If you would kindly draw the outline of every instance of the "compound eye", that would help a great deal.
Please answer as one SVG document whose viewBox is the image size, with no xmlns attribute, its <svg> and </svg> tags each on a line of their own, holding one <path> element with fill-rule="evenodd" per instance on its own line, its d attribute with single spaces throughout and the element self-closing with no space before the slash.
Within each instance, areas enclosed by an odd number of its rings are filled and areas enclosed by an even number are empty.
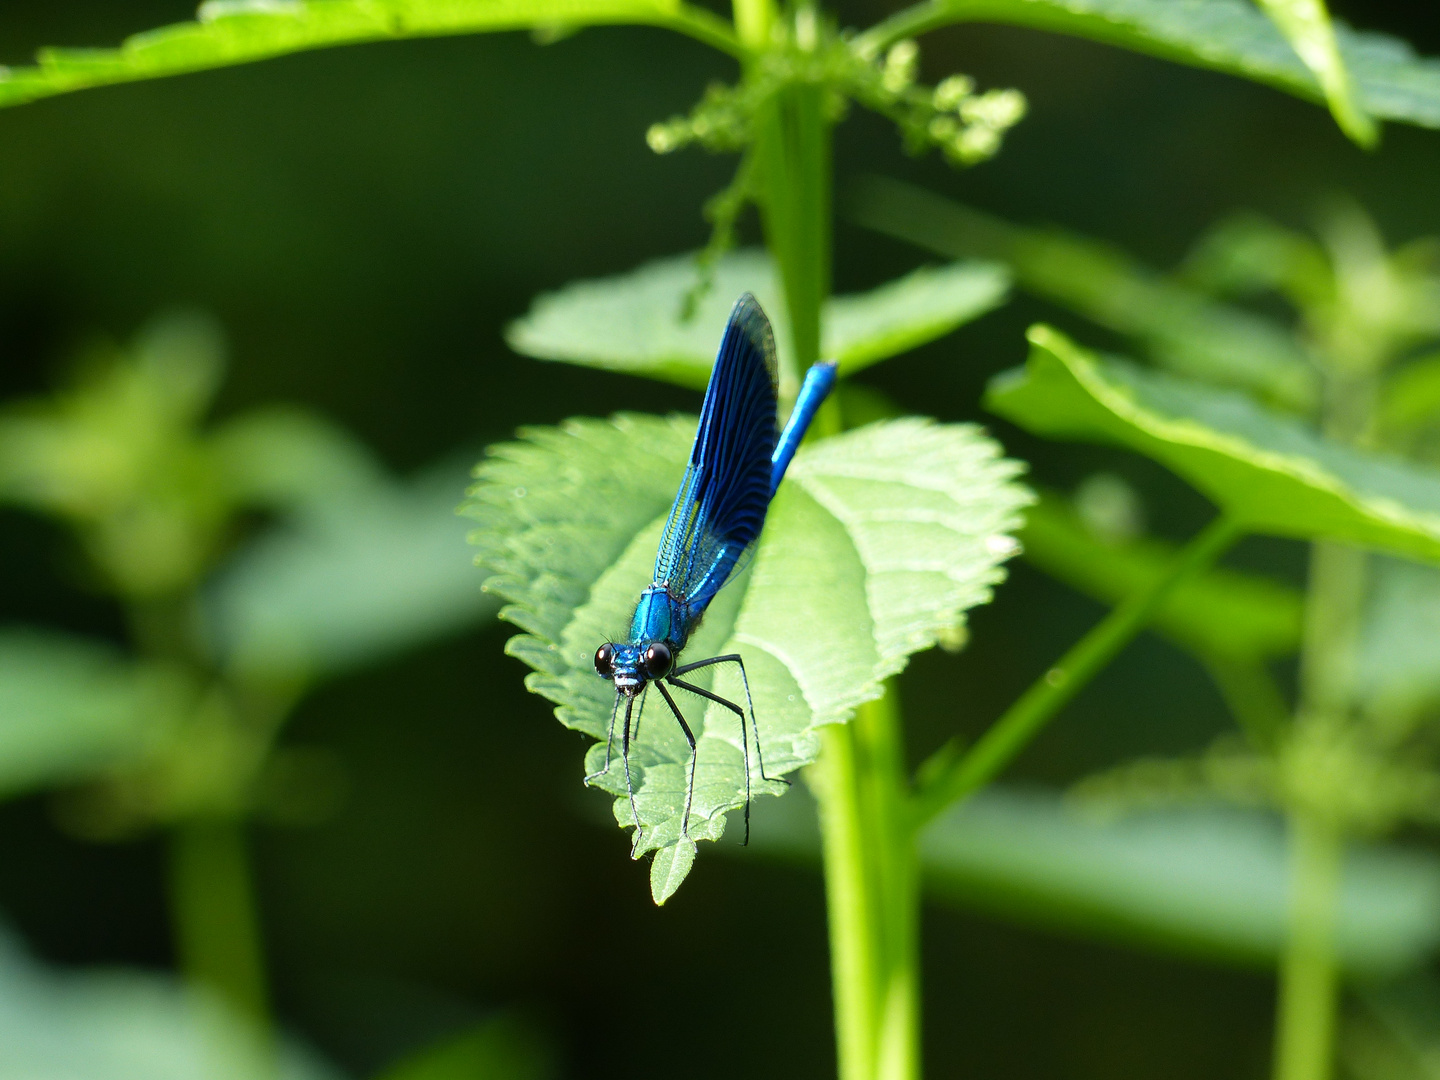
<svg viewBox="0 0 1440 1080">
<path fill-rule="evenodd" d="M 614 673 L 614 646 L 610 643 L 605 643 L 597 649 L 594 659 L 595 669 L 600 676 L 607 679 L 612 678 Z"/>
<path fill-rule="evenodd" d="M 667 645 L 662 642 L 655 642 L 648 646 L 643 656 L 643 665 L 649 678 L 658 679 L 664 676 L 669 672 L 672 662 L 672 654 Z"/>
</svg>

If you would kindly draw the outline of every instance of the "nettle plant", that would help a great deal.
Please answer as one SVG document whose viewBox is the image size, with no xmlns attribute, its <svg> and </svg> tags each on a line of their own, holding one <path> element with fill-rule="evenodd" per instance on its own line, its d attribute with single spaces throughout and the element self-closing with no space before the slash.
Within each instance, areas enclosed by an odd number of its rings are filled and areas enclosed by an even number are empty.
<svg viewBox="0 0 1440 1080">
<path fill-rule="evenodd" d="M 1088 779 L 1077 789 L 1089 803 L 1113 809 L 1214 801 L 1281 811 L 1293 837 L 1276 1070 L 1283 1076 L 1322 1076 L 1328 1067 L 1340 968 L 1374 981 L 1378 969 L 1397 966 L 1355 947 L 1367 937 L 1344 912 L 1343 889 L 1365 888 L 1354 864 L 1344 867 L 1343 849 L 1409 824 L 1434 827 L 1440 808 L 1440 776 L 1434 768 L 1435 721 L 1440 718 L 1440 655 L 1434 647 L 1440 588 L 1433 529 L 1440 503 L 1440 353 L 1440 246 L 1426 238 L 1390 251 L 1363 211 L 1340 201 L 1323 209 L 1315 237 L 1249 214 L 1223 221 L 1203 237 L 1174 274 L 1158 275 L 1104 244 L 1056 231 L 1019 227 L 904 185 L 872 181 L 854 199 L 853 214 L 870 226 L 946 254 L 1002 260 L 1023 287 L 1125 337 L 1169 375 L 1085 352 L 1052 331 L 1032 331 L 1034 351 L 1025 371 L 992 383 L 989 406 L 1037 433 L 1115 443 L 1161 462 L 1208 494 L 1227 517 L 1254 531 L 1318 539 L 1312 547 L 1308 593 L 1302 597 L 1264 579 L 1213 570 L 1175 588 L 1154 615 L 1155 628 L 1194 656 L 1211 674 L 1240 729 L 1191 759 L 1139 761 Z M 1158 542 L 1140 537 L 1143 510 L 1123 483 L 1112 477 L 1088 481 L 1073 501 L 1049 492 L 1031 512 L 1022 538 L 1027 559 L 1105 603 L 1126 603 L 1174 557 Z M 1352 1023 L 1346 1063 L 1359 1075 L 1378 1075 L 1377 1057 L 1412 1059 L 1434 1012 L 1382 999 L 1390 1047 L 1377 1052 L 1372 1022 Z M 1299 656 L 1299 686 L 1289 702 L 1269 669 L 1270 660 Z M 1296 313 L 1289 325 L 1233 301 L 1278 297 Z M 1328 524 L 1303 526 L 1323 508 Z"/>
<path fill-rule="evenodd" d="M 298 826 L 325 818 L 341 798 L 344 777 L 333 757 L 319 748 L 278 744 L 285 721 L 306 692 L 338 673 L 486 618 L 494 607 L 465 586 L 474 573 L 458 550 L 463 532 L 449 516 L 463 471 L 452 462 L 407 484 L 395 481 L 364 445 L 323 417 L 297 406 L 259 407 L 215 421 L 208 416 L 225 371 L 224 340 L 212 320 L 194 314 L 160 317 L 125 346 L 97 345 L 79 357 L 65 383 L 47 396 L 8 402 L 0 412 L 0 505 L 44 516 L 59 525 L 70 538 L 69 575 L 81 589 L 113 601 L 125 619 L 125 647 L 43 626 L 0 627 L 0 799 L 52 790 L 61 826 L 87 840 L 117 840 L 162 830 L 169 838 L 168 881 L 177 956 L 188 980 L 217 992 L 234 1016 L 214 1032 L 237 1074 L 265 1075 L 268 990 L 245 835 L 253 824 Z"/>
<path fill-rule="evenodd" d="M 1377 459 L 1344 430 L 1321 434 L 1191 379 L 1107 361 L 1045 327 L 1034 328 L 1030 363 L 991 386 L 992 409 L 1042 435 L 1116 442 L 1167 464 L 1221 507 L 1215 523 L 1176 553 L 1145 549 L 1141 572 L 1109 584 L 1117 609 L 1036 681 L 974 746 L 949 745 L 907 774 L 901 710 L 889 682 L 918 649 L 963 643 L 965 611 L 989 599 L 1030 496 L 995 443 L 976 428 L 908 418 L 881 419 L 842 384 L 778 494 L 752 566 L 713 603 L 694 649 L 745 655 L 768 766 L 777 775 L 804 769 L 818 805 L 830 922 L 840 1074 L 848 1080 L 919 1075 L 919 876 L 924 826 L 995 777 L 1081 687 L 1153 618 L 1177 619 L 1168 602 L 1245 532 L 1375 548 L 1429 561 L 1440 558 L 1440 484 L 1430 472 Z M 734 181 L 707 206 L 715 231 L 706 251 L 542 298 L 510 336 L 519 352 L 703 386 L 726 308 L 743 287 L 759 296 L 777 325 L 782 413 L 796 394 L 799 373 L 823 357 L 838 360 L 841 379 L 945 333 L 1004 299 L 1006 271 L 991 262 L 922 270 L 861 296 L 830 297 L 832 131 L 853 104 L 893 118 L 909 151 L 938 150 L 961 166 L 985 160 L 1025 110 L 1016 90 L 980 90 L 961 72 L 921 84 L 916 36 L 980 18 L 1067 33 L 1253 79 L 1328 105 L 1343 129 L 1362 146 L 1375 142 L 1377 117 L 1440 127 L 1440 72 L 1395 40 L 1332 26 L 1320 0 L 1069 0 L 925 0 L 864 31 L 842 30 L 815 4 L 735 0 L 731 18 L 675 0 L 260 0 L 204 4 L 197 21 L 138 35 L 116 50 L 43 51 L 37 66 L 0 75 L 0 102 L 235 63 L 348 42 L 526 28 L 551 41 L 588 25 L 627 23 L 670 27 L 736 59 L 737 82 L 710 88 L 690 115 L 657 122 L 647 139 L 662 154 L 691 144 L 741 155 Z M 467 505 L 493 589 L 510 601 L 503 614 L 522 628 L 509 650 L 533 667 L 530 686 L 558 703 L 561 722 L 602 740 L 612 699 L 590 666 L 596 644 L 619 633 L 648 572 L 694 429 L 694 419 L 626 415 L 528 431 L 487 458 Z M 670 897 L 693 865 L 695 838 L 715 839 L 745 791 L 731 722 L 712 713 L 702 718 L 697 789 L 688 838 L 678 831 L 686 753 L 675 725 L 649 717 L 633 751 L 655 900 Z M 1282 1076 L 1323 1076 L 1328 1063 L 1328 990 L 1309 976 L 1288 978 Z M 1275 360 L 1174 339 L 1167 357 L 1225 356 L 1232 385 Z M 1309 359 L 1289 391 L 1342 401 L 1335 372 Z M 745 204 L 757 206 L 766 251 L 726 255 Z M 1306 636 L 1332 642 L 1331 586 L 1317 579 Z M 1336 829 L 1292 807 L 1303 851 L 1337 842 Z M 1335 701 L 1306 698 L 1296 733 L 1338 725 Z"/>
</svg>

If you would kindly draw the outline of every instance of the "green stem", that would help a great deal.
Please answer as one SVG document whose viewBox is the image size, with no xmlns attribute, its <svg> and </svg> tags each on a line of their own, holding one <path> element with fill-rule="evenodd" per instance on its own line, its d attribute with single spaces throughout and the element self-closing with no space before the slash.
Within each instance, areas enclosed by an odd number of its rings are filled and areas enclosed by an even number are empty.
<svg viewBox="0 0 1440 1080">
<path fill-rule="evenodd" d="M 915 834 L 909 800 L 900 718 L 891 687 L 882 699 L 860 706 L 852 723 L 823 728 L 821 757 L 812 771 L 822 827 L 840 1080 L 919 1080 L 919 889 Z M 768 246 L 782 277 L 791 330 L 790 355 L 782 355 L 781 410 L 787 412 L 798 390 L 800 373 L 821 358 L 821 312 L 830 287 L 831 229 L 831 184 L 830 127 L 823 86 L 791 85 L 778 93 L 758 119 L 754 157 L 756 184 Z M 794 8 L 796 43 L 803 49 L 813 40 L 816 12 L 802 4 Z M 769 0 L 737 0 L 737 25 L 747 25 L 749 4 L 764 5 Z M 825 429 L 839 425 L 838 411 L 832 406 L 821 420 Z"/>
<path fill-rule="evenodd" d="M 1306 797 L 1308 773 L 1292 777 L 1286 786 L 1295 792 L 1287 809 L 1291 835 L 1291 903 L 1286 950 L 1281 969 L 1274 1069 L 1275 1080 L 1328 1080 L 1332 1070 L 1334 1031 L 1339 983 L 1334 941 L 1343 844 L 1343 823 L 1325 818 L 1320 810 L 1326 795 Z M 1299 710 L 1291 732 L 1303 738 L 1305 724 L 1344 728 L 1354 723 L 1357 649 L 1367 588 L 1368 556 L 1355 548 L 1322 540 L 1312 544 L 1300 670 Z M 1370 427 L 1376 393 L 1373 378 L 1337 374 L 1332 365 L 1327 377 L 1323 427 L 1327 437 L 1341 444 L 1358 445 Z"/>
<path fill-rule="evenodd" d="M 1171 589 L 1184 578 L 1210 565 L 1239 538 L 1243 529 L 1222 514 L 1180 551 L 1166 573 L 1144 590 L 1128 597 L 1022 694 L 967 753 L 960 755 L 957 743 L 948 744 L 920 766 L 923 785 L 914 807 L 921 823 L 927 822 L 951 804 L 988 783 L 1021 752 L 1047 723 L 1146 626 Z"/>
<path fill-rule="evenodd" d="M 767 245 L 780 271 L 790 323 L 792 352 L 782 356 L 780 387 L 782 412 L 787 410 L 799 389 L 800 373 L 821 358 L 821 313 L 830 285 L 831 182 L 830 125 L 824 110 L 824 88 L 797 84 L 777 93 L 757 122 L 757 138 L 754 151 L 758 191 Z"/>
<path fill-rule="evenodd" d="M 190 982 L 210 987 L 263 1030 L 268 1027 L 268 1013 L 259 924 L 242 823 L 225 819 L 196 819 L 176 825 L 170 841 L 170 898 L 180 966 Z"/>
<path fill-rule="evenodd" d="M 739 41 L 745 47 L 753 51 L 759 51 L 766 47 L 770 40 L 772 28 L 776 18 L 776 10 L 774 0 L 733 0 L 732 7 L 735 33 Z"/>
<path fill-rule="evenodd" d="M 861 706 L 852 723 L 822 728 L 822 753 L 810 776 L 820 809 L 831 950 L 840 1080 L 918 1080 L 920 1075 L 919 882 L 916 840 L 906 791 L 902 731 L 892 686 L 884 698 Z"/>
<path fill-rule="evenodd" d="M 1254 748 L 1267 753 L 1273 752 L 1281 742 L 1290 719 L 1290 710 L 1274 678 L 1260 659 L 1209 655 L 1199 657 L 1219 689 L 1231 713 Z"/>
<path fill-rule="evenodd" d="M 703 8 L 691 5 L 681 5 L 673 16 L 657 18 L 657 24 L 691 37 L 733 57 L 743 60 L 748 56 L 747 42 L 738 39 L 735 30 L 722 18 Z"/>
<path fill-rule="evenodd" d="M 839 1080 L 871 1080 L 874 1059 L 877 1021 L 873 990 L 878 984 L 879 961 L 876 936 L 872 931 L 876 918 L 866 853 L 864 807 L 861 799 L 854 731 L 849 724 L 822 727 L 822 752 L 808 776 L 818 804 L 824 869 Z"/>
<path fill-rule="evenodd" d="M 1303 712 L 1345 716 L 1351 711 L 1358 641 L 1367 580 L 1367 555 L 1354 547 L 1319 540 L 1312 547 L 1300 677 Z"/>
<path fill-rule="evenodd" d="M 1294 811 L 1289 818 L 1291 838 L 1291 889 L 1288 939 L 1282 965 L 1274 1080 L 1330 1080 L 1338 984 L 1334 943 L 1343 850 L 1339 835 L 1332 825 L 1305 811 Z"/>
</svg>

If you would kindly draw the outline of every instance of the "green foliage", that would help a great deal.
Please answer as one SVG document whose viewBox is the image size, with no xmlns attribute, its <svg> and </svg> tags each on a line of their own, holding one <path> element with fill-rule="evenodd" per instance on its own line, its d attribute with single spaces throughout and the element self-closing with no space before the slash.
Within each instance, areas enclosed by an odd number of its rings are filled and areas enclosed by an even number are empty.
<svg viewBox="0 0 1440 1080">
<path fill-rule="evenodd" d="M 98 352 L 79 368 L 70 386 L 53 397 L 14 403 L 0 417 L 0 498 L 63 519 L 79 534 L 99 581 L 126 603 L 141 660 L 127 661 L 96 644 L 17 630 L 0 637 L 1 795 L 37 787 L 86 783 L 67 803 L 67 822 L 75 831 L 109 837 L 201 814 L 296 816 L 269 793 L 322 779 L 299 755 L 270 760 L 270 742 L 299 691 L 317 678 L 471 624 L 494 609 L 475 585 L 454 506 L 463 487 L 462 468 L 452 465 L 404 486 L 395 482 L 360 443 L 317 415 L 289 406 L 253 410 L 208 427 L 204 423 L 224 369 L 218 328 L 195 315 L 157 321 L 128 350 Z M 248 511 L 273 519 L 269 528 L 230 558 Z"/>
<path fill-rule="evenodd" d="M 1423 447 L 1426 435 L 1433 437 L 1440 425 L 1440 354 L 1432 354 L 1412 361 L 1387 380 L 1377 407 L 1376 427 L 1383 442 L 1387 445 L 1409 448 Z"/>
<path fill-rule="evenodd" d="M 127 595 L 150 596 L 171 592 L 194 579 L 214 556 L 228 511 L 227 484 L 218 463 L 196 439 L 194 429 L 208 407 L 221 378 L 223 356 L 217 329 L 197 316 L 162 321 L 141 334 L 130 353 L 97 356 L 79 372 L 72 386 L 52 400 L 12 403 L 0 417 L 0 499 L 66 519 L 77 527 L 92 559 L 113 588 Z"/>
<path fill-rule="evenodd" d="M 243 682 L 283 683 L 311 680 L 375 660 L 467 626 L 493 613 L 494 603 L 480 592 L 463 540 L 467 527 L 453 515 L 457 497 L 464 485 L 464 469 L 442 465 L 403 485 L 383 476 L 361 491 L 335 490 L 330 500 L 273 527 L 230 560 L 207 586 L 202 599 L 211 643 L 222 665 Z"/>
<path fill-rule="evenodd" d="M 128 350 L 100 352 L 79 368 L 68 386 L 52 397 L 11 403 L 0 415 L 0 500 L 63 519 L 75 529 L 105 584 L 125 598 L 150 599 L 175 594 L 193 586 L 223 553 L 240 510 L 253 509 L 295 514 L 374 486 L 382 471 L 366 450 L 323 418 L 294 407 L 256 410 L 205 431 L 204 420 L 224 374 L 224 350 L 219 328 L 203 316 L 186 315 L 160 319 L 142 332 Z"/>
<path fill-rule="evenodd" d="M 1268 659 L 1292 654 L 1299 646 L 1303 599 L 1298 592 L 1269 580 L 1221 568 L 1210 568 L 1175 585 L 1154 616 L 1154 628 L 1199 656 Z M 1178 552 L 1170 545 L 1154 539 L 1108 540 L 1095 532 L 1063 498 L 1048 493 L 1026 512 L 1026 525 L 1020 536 L 1026 560 L 1082 592 L 1113 605 L 1154 585 L 1172 565 Z"/>
<path fill-rule="evenodd" d="M 1239 0 L 982 0 L 923 0 L 857 37 L 856 48 L 874 56 L 895 41 L 941 26 L 970 21 L 1002 22 L 1073 35 L 1186 64 L 1234 74 L 1314 100 L 1323 100 L 1325 91 L 1314 74 L 1275 25 L 1256 8 Z M 1406 43 L 1383 34 L 1354 32 L 1340 25 L 1335 32 L 1340 56 L 1349 72 L 1358 108 L 1378 117 L 1440 128 L 1440 63 L 1417 57 Z"/>
<path fill-rule="evenodd" d="M 1090 354 L 1047 326 L 1030 330 L 1031 352 L 1026 368 L 998 376 L 987 394 L 988 407 L 1040 435 L 1120 444 L 1161 462 L 1195 486 L 1248 531 L 1301 538 L 1327 537 L 1429 560 L 1440 560 L 1440 474 L 1404 462 L 1325 441 L 1297 422 L 1269 412 L 1246 397 Z"/>
<path fill-rule="evenodd" d="M 959 629 L 968 608 L 986 600 L 1015 544 L 1008 537 L 1028 496 L 1012 479 L 1018 469 L 975 429 L 910 420 L 881 423 L 802 448 L 777 496 L 752 567 L 718 595 L 685 655 L 696 658 L 736 651 L 745 656 L 768 776 L 780 777 L 816 759 L 819 725 L 845 721 L 857 705 L 878 695 L 883 680 L 903 668 L 910 654 Z M 560 721 L 599 740 L 587 758 L 587 773 L 603 772 L 614 691 L 592 671 L 594 648 L 624 634 L 635 599 L 650 580 L 655 550 L 693 438 L 694 419 L 622 415 L 608 421 L 576 420 L 560 428 L 526 430 L 523 442 L 496 446 L 480 468 L 466 511 L 482 524 L 472 537 L 492 574 L 486 586 L 509 602 L 500 615 L 524 629 L 506 648 L 535 669 L 526 685 L 555 702 Z M 687 839 L 680 836 L 688 750 L 677 725 L 651 703 L 630 753 L 640 825 L 635 854 L 656 850 L 654 894 L 662 902 L 683 879 L 698 839 L 719 839 L 727 811 L 743 804 L 746 787 L 734 715 L 712 705 L 698 724 L 696 790 Z M 633 823 L 618 752 L 596 784 L 616 795 L 615 815 L 622 827 Z M 709 686 L 744 701 L 738 679 L 722 671 Z M 752 785 L 758 794 L 779 789 L 759 782 L 757 768 Z"/>
<path fill-rule="evenodd" d="M 554 1051 L 533 1027 L 513 1017 L 503 1016 L 481 1022 L 458 1036 L 449 1037 L 384 1071 L 377 1080 L 551 1080 L 559 1074 Z"/>
<path fill-rule="evenodd" d="M 135 763 L 169 739 L 193 704 L 194 692 L 182 672 L 123 660 L 116 651 L 83 639 L 23 629 L 0 630 L 0 798 L 34 789 L 77 782 L 99 772 Z"/>
<path fill-rule="evenodd" d="M 1089 818 L 1050 795 L 1003 791 L 975 799 L 939 822 L 922 838 L 922 857 L 935 889 L 987 910 L 1082 931 L 1261 962 L 1273 961 L 1282 951 L 1288 921 L 1286 844 L 1278 820 L 1264 815 L 1210 806 L 1147 812 L 1109 821 Z M 1378 848 L 1358 848 L 1349 857 L 1337 935 L 1342 964 L 1353 971 L 1383 972 L 1411 966 L 1440 945 L 1440 923 L 1435 914 L 1440 897 L 1440 863 L 1431 855 Z"/>
<path fill-rule="evenodd" d="M 0 1058 L 0 1080 L 35 1080 L 40 1077 L 83 1078 L 87 1080 L 339 1080 L 341 1075 L 307 1051 L 285 1040 L 273 1041 L 256 1031 L 212 997 L 155 974 L 121 970 L 55 971 L 27 957 L 8 933 L 0 937 L 0 1040 L 6 1051 Z"/>
<path fill-rule="evenodd" d="M 1433 240 L 1420 240 L 1390 252 L 1374 223 L 1357 206 L 1342 201 L 1329 207 L 1320 220 L 1317 239 L 1255 215 L 1242 215 L 1220 222 L 1196 247 L 1185 265 L 1185 277 L 1202 288 L 1245 296 L 1274 292 L 1298 311 L 1318 363 L 1332 378 L 1361 379 L 1374 376 L 1401 359 L 1408 350 L 1440 337 L 1440 249 Z"/>
<path fill-rule="evenodd" d="M 1314 75 L 1339 126 L 1354 142 L 1372 149 L 1378 141 L 1378 132 L 1373 120 L 1355 102 L 1350 78 L 1345 66 L 1324 0 L 1259 0 L 1260 6 L 1290 42 L 1297 54 Z"/>
<path fill-rule="evenodd" d="M 646 376 L 700 388 L 707 383 L 719 336 L 734 299 L 746 291 L 754 293 L 771 317 L 783 364 L 794 355 L 789 324 L 775 271 L 763 251 L 729 253 L 715 264 L 711 283 L 688 320 L 682 313 L 699 274 L 694 256 L 680 256 L 651 262 L 625 275 L 574 283 L 537 299 L 526 316 L 511 324 L 506 339 L 517 352 L 542 359 L 558 360 Z M 822 324 L 822 355 L 840 361 L 842 376 L 944 335 L 1004 302 L 1009 278 L 1001 268 L 989 263 L 964 262 L 938 268 L 923 268 L 867 293 L 833 298 L 826 303 Z"/>
<path fill-rule="evenodd" d="M 963 75 L 950 75 L 934 87 L 917 84 L 920 51 L 914 40 L 897 41 L 880 61 L 851 49 L 849 40 L 826 26 L 812 14 L 796 16 L 794 33 L 762 53 L 733 88 L 713 83 L 690 114 L 651 126 L 646 140 L 656 153 L 668 153 L 696 142 L 712 152 L 735 152 L 753 145 L 767 106 L 790 86 L 822 87 L 824 111 L 830 120 L 840 120 L 851 99 L 892 120 L 900 131 L 907 151 L 915 155 L 938 147 L 954 165 L 972 165 L 988 159 L 999 151 L 1005 133 L 1022 119 L 1028 106 L 1023 95 L 1012 89 L 976 93 L 975 80 Z"/>
<path fill-rule="evenodd" d="M 1278 819 L 1271 814 L 1202 802 L 1114 815 L 1041 789 L 993 785 L 937 819 L 920 837 L 919 851 L 928 892 L 940 903 L 1008 920 L 1212 960 L 1250 964 L 1272 963 L 1283 950 L 1287 919 L 1287 844 Z M 1440 859 L 1417 850 L 1358 844 L 1349 852 L 1340 916 L 1341 956 L 1347 969 L 1372 976 L 1413 966 L 1440 947 Z M 756 810 L 752 849 L 808 862 L 820 855 L 814 803 L 801 792 Z"/>
<path fill-rule="evenodd" d="M 1178 373 L 1248 390 L 1283 408 L 1308 413 L 1317 405 L 1318 384 L 1311 357 L 1283 326 L 1241 308 L 1219 303 L 1198 290 L 1164 278 L 1109 245 L 1054 228 L 1023 228 L 908 184 L 872 177 L 856 186 L 848 203 L 849 214 L 860 223 L 946 257 L 996 260 L 1011 267 L 1019 287 L 1075 311 L 1096 324 L 1130 337 L 1150 358 Z"/>
<path fill-rule="evenodd" d="M 227 66 L 317 48 L 390 39 L 527 29 L 552 31 L 589 25 L 622 23 L 672 26 L 723 48 L 735 47 L 723 21 L 675 0 L 281 0 L 209 0 L 200 6 L 196 19 L 131 36 L 117 49 L 45 49 L 40 52 L 36 68 L 0 69 L 0 105 L 14 104 L 73 90 Z"/>
<path fill-rule="evenodd" d="M 1433 567 L 1392 559 L 1377 559 L 1372 565 L 1372 584 L 1357 652 L 1357 694 L 1372 718 L 1394 736 L 1404 735 L 1440 705 L 1440 597 L 1440 572 Z"/>
</svg>

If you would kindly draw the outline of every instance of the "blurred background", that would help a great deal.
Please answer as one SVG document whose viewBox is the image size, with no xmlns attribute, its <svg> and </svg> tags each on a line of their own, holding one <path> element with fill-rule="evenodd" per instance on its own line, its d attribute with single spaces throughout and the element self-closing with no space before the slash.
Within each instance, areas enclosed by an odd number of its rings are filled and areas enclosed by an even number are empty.
<svg viewBox="0 0 1440 1080">
<path fill-rule="evenodd" d="M 644 145 L 646 127 L 690 106 L 709 79 L 732 79 L 731 66 L 700 45 L 657 30 L 602 29 L 540 47 L 520 33 L 329 50 L 231 70 L 60 97 L 0 113 L 0 398 L 45 394 L 90 352 L 128 341 L 167 310 L 204 311 L 223 329 L 229 366 L 211 413 L 220 421 L 275 402 L 301 403 L 353 433 L 397 477 L 448 467 L 458 505 L 467 461 L 520 425 L 613 411 L 695 409 L 698 393 L 515 355 L 501 334 L 537 293 L 703 245 L 702 202 L 727 182 L 734 162 L 691 152 L 657 158 Z M 324 751 L 334 774 L 334 802 L 301 822 L 256 825 L 250 835 L 273 1006 L 280 1023 L 346 1074 L 366 1077 L 489 1016 L 518 1016 L 564 1077 L 834 1075 L 823 896 L 817 867 L 752 851 L 704 859 L 677 898 L 657 910 L 602 797 L 579 786 L 584 739 L 558 725 L 501 649 L 509 633 L 478 604 L 453 616 L 439 641 L 365 655 L 301 699 L 279 740 Z M 837 187 L 871 172 L 904 178 L 1021 224 L 1054 224 L 1115 243 L 1155 267 L 1170 268 L 1217 217 L 1246 208 L 1307 228 L 1325 199 L 1344 193 L 1367 208 L 1391 244 L 1440 232 L 1440 135 L 1392 124 L 1375 154 L 1349 145 L 1323 110 L 1257 86 L 1043 33 L 974 25 L 926 38 L 921 70 L 931 80 L 957 70 L 1026 92 L 1031 109 L 995 160 L 965 172 L 904 156 L 891 125 L 857 110 L 837 132 Z M 1094 940 L 949 903 L 925 910 L 926 1057 L 934 1077 L 1262 1077 L 1269 1067 L 1274 978 L 1265 966 Z M 51 794 L 31 794 L 0 805 L 0 912 L 23 947 L 45 964 L 167 969 L 174 962 L 161 839 L 146 829 L 106 843 L 80 837 Z M 1024 359 L 1024 327 L 1039 318 L 1105 337 L 1060 309 L 1020 294 L 1007 307 L 860 378 L 911 411 L 984 423 L 1049 486 L 1068 490 L 1104 470 L 1139 492 L 1153 533 L 1182 541 L 1210 516 L 1205 501 L 1152 464 L 1112 450 L 1036 441 L 979 409 L 986 378 Z M 915 761 L 957 730 L 977 734 L 1105 609 L 1018 562 L 993 605 L 975 612 L 967 651 L 921 654 L 899 682 Z M 1202 669 L 1158 636 L 1143 636 L 1067 710 L 1020 761 L 1010 779 L 1058 787 L 1132 757 L 1194 752 L 1232 724 Z M 63 528 L 25 511 L 0 508 L 0 620 L 125 642 L 122 610 L 87 577 Z M 10 2 L 0 16 L 0 63 L 24 64 L 38 44 L 97 45 L 192 14 L 188 2 Z M 836 291 L 868 289 L 931 257 L 847 222 L 836 228 Z M 1440 54 L 1440 12 L 1394 1 L 1332 4 L 1339 16 Z M 1300 543 L 1246 541 L 1230 561 L 1301 586 L 1306 554 Z M 842 23 L 868 25 L 890 9 L 851 1 L 838 6 Z"/>
</svg>

